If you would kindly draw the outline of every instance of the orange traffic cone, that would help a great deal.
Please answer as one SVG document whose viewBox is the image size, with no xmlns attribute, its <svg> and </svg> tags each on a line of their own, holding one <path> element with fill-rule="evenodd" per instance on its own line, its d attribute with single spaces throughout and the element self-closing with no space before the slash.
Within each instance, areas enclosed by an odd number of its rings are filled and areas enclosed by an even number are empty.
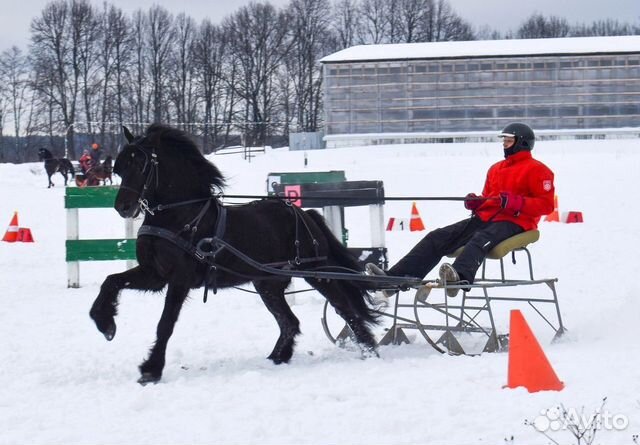
<svg viewBox="0 0 640 445">
<path fill-rule="evenodd" d="M 508 368 L 508 382 L 506 387 L 511 388 L 523 386 L 530 392 L 536 392 L 546 390 L 561 391 L 564 387 L 564 383 L 559 380 L 542 349 L 523 316 L 520 310 L 511 310 L 510 325 Z"/>
<path fill-rule="evenodd" d="M 422 220 L 420 216 L 415 202 L 413 202 L 411 213 L 410 226 L 409 224 L 410 230 L 411 231 L 421 231 L 425 230 L 425 227 Z"/>
<path fill-rule="evenodd" d="M 9 242 L 16 242 L 18 234 L 19 229 L 18 224 L 18 214 L 16 210 L 13 216 L 5 234 L 2 241 Z"/>
<path fill-rule="evenodd" d="M 567 213 L 565 220 L 566 223 L 582 223 L 583 221 L 583 217 L 582 212 L 578 211 L 571 211 Z"/>
<path fill-rule="evenodd" d="M 30 229 L 26 228 L 20 227 L 18 231 L 17 241 L 20 242 L 34 242 L 34 240 Z"/>
<path fill-rule="evenodd" d="M 560 222 L 560 220 L 558 208 L 558 199 L 557 195 L 554 195 L 554 209 L 550 214 L 546 215 L 544 221 L 553 222 Z"/>
</svg>

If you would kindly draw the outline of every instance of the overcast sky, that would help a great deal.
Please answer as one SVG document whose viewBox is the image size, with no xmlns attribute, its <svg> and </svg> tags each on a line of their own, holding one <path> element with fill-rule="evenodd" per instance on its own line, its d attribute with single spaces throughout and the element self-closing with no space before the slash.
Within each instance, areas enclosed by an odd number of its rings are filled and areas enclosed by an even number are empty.
<svg viewBox="0 0 640 445">
<path fill-rule="evenodd" d="M 591 22 L 598 19 L 611 18 L 626 22 L 638 22 L 640 18 L 640 0 L 463 0 L 448 0 L 454 9 L 464 18 L 477 27 L 489 26 L 502 32 L 517 28 L 522 21 L 534 12 L 565 17 L 570 23 Z M 251 0 L 108 0 L 108 2 L 121 8 L 128 13 L 141 9 L 145 10 L 154 4 L 160 4 L 175 14 L 184 12 L 198 21 L 208 17 L 215 23 L 233 12 L 240 6 L 249 4 Z M 29 29 L 32 18 L 38 16 L 48 1 L 44 0 L 0 0 L 0 52 L 14 45 L 26 49 L 29 37 Z M 288 4 L 290 0 L 269 0 L 274 5 L 280 7 Z M 97 7 L 102 4 L 102 0 L 91 0 Z"/>
</svg>

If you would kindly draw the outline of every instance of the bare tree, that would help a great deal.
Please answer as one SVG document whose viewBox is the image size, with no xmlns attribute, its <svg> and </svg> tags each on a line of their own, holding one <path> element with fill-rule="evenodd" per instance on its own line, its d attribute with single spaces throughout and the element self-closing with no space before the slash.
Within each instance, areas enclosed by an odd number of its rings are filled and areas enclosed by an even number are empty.
<svg viewBox="0 0 640 445">
<path fill-rule="evenodd" d="M 133 16 L 132 27 L 133 63 L 135 67 L 132 79 L 135 90 L 134 94 L 135 112 L 134 122 L 144 123 L 149 121 L 149 95 L 147 93 L 147 73 L 146 34 L 146 16 L 142 10 L 137 10 Z"/>
<path fill-rule="evenodd" d="M 27 58 L 18 47 L 14 46 L 0 55 L 0 77 L 4 92 L 0 90 L 0 96 L 4 96 L 6 103 L 11 112 L 11 117 L 13 122 L 14 146 L 14 158 L 20 161 L 24 161 L 26 157 L 23 147 L 20 143 L 20 137 L 22 133 L 24 116 L 22 114 L 26 112 L 27 100 L 27 93 L 29 78 L 29 68 Z M 4 117 L 4 112 L 0 117 Z"/>
<path fill-rule="evenodd" d="M 173 26 L 173 16 L 165 9 L 157 5 L 153 5 L 146 15 L 147 21 L 147 38 L 149 62 L 149 68 L 151 76 L 151 84 L 153 103 L 153 118 L 155 122 L 170 121 L 170 116 L 166 111 L 165 93 L 164 90 L 167 79 L 167 63 L 169 59 L 171 47 L 175 36 L 175 30 Z"/>
<path fill-rule="evenodd" d="M 293 44 L 284 62 L 294 87 L 296 120 L 299 131 L 317 131 L 319 124 L 322 80 L 321 72 L 318 68 L 318 60 L 327 52 L 331 45 L 329 17 L 326 13 L 330 6 L 328 0 L 292 0 L 289 7 L 290 23 L 293 34 Z"/>
<path fill-rule="evenodd" d="M 174 41 L 175 51 L 170 53 L 169 76 L 169 96 L 175 107 L 175 113 L 178 121 L 184 124 L 183 129 L 187 131 L 194 131 L 186 124 L 196 120 L 196 103 L 194 79 L 194 41 L 197 29 L 194 20 L 184 14 L 180 14 L 176 17 L 175 24 L 175 37 Z"/>
<path fill-rule="evenodd" d="M 337 38 L 337 49 L 343 49 L 356 45 L 356 36 L 359 20 L 359 9 L 357 0 L 336 0 L 332 9 L 333 13 L 331 22 L 333 30 Z"/>
<path fill-rule="evenodd" d="M 98 63 L 98 52 L 96 46 L 100 30 L 98 21 L 93 7 L 86 0 L 71 0 L 70 5 L 70 31 L 73 47 L 77 54 L 78 67 L 81 86 L 79 92 L 81 96 L 84 110 L 84 117 L 87 124 L 87 130 L 89 134 L 93 134 L 93 125 L 94 117 L 93 109 L 96 108 L 94 104 L 99 97 L 98 92 L 100 88 L 100 79 L 96 70 Z"/>
<path fill-rule="evenodd" d="M 556 38 L 569 36 L 571 28 L 566 19 L 560 17 L 552 16 L 546 17 L 539 13 L 534 13 L 520 25 L 516 32 L 517 38 L 523 39 L 532 38 Z"/>
<path fill-rule="evenodd" d="M 194 44 L 194 73 L 198 91 L 202 101 L 204 126 L 203 131 L 203 145 L 205 152 L 210 152 L 209 147 L 216 142 L 218 131 L 218 122 L 220 118 L 224 119 L 220 109 L 222 104 L 223 86 L 223 66 L 227 43 L 222 30 L 207 19 L 200 26 Z"/>
<path fill-rule="evenodd" d="M 224 21 L 225 34 L 229 37 L 229 50 L 234 53 L 239 72 L 238 80 L 233 85 L 236 92 L 245 102 L 246 145 L 264 143 L 275 96 L 274 85 L 274 76 L 291 45 L 287 15 L 283 12 L 279 12 L 269 3 L 252 3 L 244 7 Z"/>
<path fill-rule="evenodd" d="M 38 79 L 33 85 L 38 88 L 37 92 L 51 108 L 50 131 L 52 131 L 56 121 L 60 120 L 66 132 L 70 156 L 76 157 L 73 134 L 73 125 L 76 119 L 77 102 L 80 86 L 80 72 L 79 43 L 71 31 L 71 6 L 73 1 L 57 0 L 46 5 L 40 16 L 34 19 L 31 24 L 32 40 L 32 56 L 34 60 L 34 66 Z"/>
<path fill-rule="evenodd" d="M 362 0 L 359 10 L 360 20 L 360 26 L 358 30 L 358 39 L 360 44 L 379 44 L 388 42 L 389 30 L 389 18 L 388 13 L 387 0 Z"/>
<path fill-rule="evenodd" d="M 422 37 L 421 41 L 456 41 L 473 40 L 474 37 L 471 25 L 460 17 L 451 7 L 447 0 L 429 0 L 430 4 L 430 8 L 423 20 Z"/>
<path fill-rule="evenodd" d="M 590 24 L 579 24 L 572 27 L 570 34 L 572 36 L 611 36 L 634 35 L 640 34 L 640 22 L 635 25 L 628 23 L 622 23 L 617 20 L 609 19 L 595 21 Z"/>
<path fill-rule="evenodd" d="M 407 43 L 423 41 L 425 37 L 422 32 L 422 28 L 421 24 L 425 22 L 425 17 L 430 13 L 433 8 L 433 0 L 393 0 L 389 1 L 390 43 Z"/>
<path fill-rule="evenodd" d="M 127 68 L 131 60 L 132 48 L 132 38 L 129 31 L 130 23 L 121 9 L 105 4 L 100 19 L 100 31 L 99 54 L 100 72 L 102 79 L 100 119 L 101 123 L 100 133 L 104 136 L 106 129 L 106 121 L 125 122 L 124 97 L 126 93 L 125 80 L 128 75 Z M 105 144 L 105 140 L 102 137 L 100 143 Z"/>
</svg>

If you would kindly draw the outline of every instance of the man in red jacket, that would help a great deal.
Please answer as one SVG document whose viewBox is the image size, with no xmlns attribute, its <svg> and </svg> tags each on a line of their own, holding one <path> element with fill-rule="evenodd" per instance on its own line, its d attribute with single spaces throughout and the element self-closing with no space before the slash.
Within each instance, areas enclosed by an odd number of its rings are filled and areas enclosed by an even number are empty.
<svg viewBox="0 0 640 445">
<path fill-rule="evenodd" d="M 423 277 L 439 263 L 443 256 L 451 253 L 462 246 L 466 246 L 453 264 L 444 263 L 439 270 L 440 280 L 452 284 L 473 283 L 476 273 L 490 250 L 502 241 L 524 231 L 536 229 L 541 216 L 551 213 L 554 208 L 554 173 L 546 166 L 532 157 L 531 152 L 535 142 L 535 135 L 530 127 L 522 123 L 510 123 L 501 133 L 505 159 L 490 167 L 481 196 L 469 193 L 464 202 L 466 208 L 472 211 L 472 217 L 430 232 L 405 256 L 386 273 L 372 263 L 366 264 L 366 274 Z M 453 297 L 459 293 L 457 289 L 447 289 L 448 296 Z"/>
</svg>

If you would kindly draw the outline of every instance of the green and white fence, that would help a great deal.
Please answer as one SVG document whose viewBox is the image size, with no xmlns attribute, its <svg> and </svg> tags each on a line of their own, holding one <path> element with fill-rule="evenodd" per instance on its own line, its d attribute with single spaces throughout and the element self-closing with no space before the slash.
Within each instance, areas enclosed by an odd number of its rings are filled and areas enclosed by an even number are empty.
<svg viewBox="0 0 640 445">
<path fill-rule="evenodd" d="M 130 218 L 125 219 L 124 228 L 124 237 L 111 239 L 80 239 L 80 209 L 96 209 L 101 208 L 113 210 L 114 202 L 118 189 L 117 185 L 108 187 L 67 187 L 65 195 L 65 206 L 67 214 L 67 229 L 66 254 L 68 281 L 68 287 L 79 288 L 80 262 L 114 260 L 128 260 L 127 267 L 133 267 L 136 258 L 135 221 Z"/>
</svg>

